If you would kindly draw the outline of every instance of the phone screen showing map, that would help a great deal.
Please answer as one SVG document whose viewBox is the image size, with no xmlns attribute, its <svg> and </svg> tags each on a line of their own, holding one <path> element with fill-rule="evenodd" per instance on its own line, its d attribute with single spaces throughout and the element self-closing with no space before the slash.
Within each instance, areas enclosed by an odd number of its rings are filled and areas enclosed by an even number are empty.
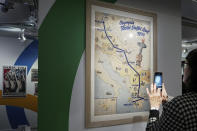
<svg viewBox="0 0 197 131">
<path fill-rule="evenodd" d="M 162 73 L 158 72 L 156 72 L 155 75 L 154 79 L 154 83 L 155 83 L 157 88 L 162 88 Z"/>
</svg>

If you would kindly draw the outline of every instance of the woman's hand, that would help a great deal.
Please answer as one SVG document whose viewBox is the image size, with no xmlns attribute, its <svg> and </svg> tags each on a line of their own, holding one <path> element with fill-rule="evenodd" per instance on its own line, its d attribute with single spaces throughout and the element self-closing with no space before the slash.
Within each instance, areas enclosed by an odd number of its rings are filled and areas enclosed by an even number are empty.
<svg viewBox="0 0 197 131">
<path fill-rule="evenodd" d="M 161 93 L 162 97 L 162 102 L 168 102 L 168 97 L 165 87 L 164 82 L 162 85 L 162 95 Z"/>
<path fill-rule="evenodd" d="M 160 106 L 162 102 L 161 88 L 156 88 L 156 84 L 152 85 L 154 84 L 151 84 L 151 89 L 150 93 L 148 88 L 146 88 L 147 93 L 149 97 L 150 104 L 151 108 L 154 108 L 159 109 Z"/>
</svg>

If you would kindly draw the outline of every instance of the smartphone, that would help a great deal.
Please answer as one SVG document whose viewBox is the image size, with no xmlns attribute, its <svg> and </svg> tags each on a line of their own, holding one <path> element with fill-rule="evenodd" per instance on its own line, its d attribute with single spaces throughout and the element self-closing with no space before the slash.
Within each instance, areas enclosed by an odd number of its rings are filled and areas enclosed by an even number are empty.
<svg viewBox="0 0 197 131">
<path fill-rule="evenodd" d="M 162 88 L 163 79 L 162 76 L 162 72 L 155 72 L 154 77 L 154 83 L 155 83 L 157 88 Z"/>
</svg>

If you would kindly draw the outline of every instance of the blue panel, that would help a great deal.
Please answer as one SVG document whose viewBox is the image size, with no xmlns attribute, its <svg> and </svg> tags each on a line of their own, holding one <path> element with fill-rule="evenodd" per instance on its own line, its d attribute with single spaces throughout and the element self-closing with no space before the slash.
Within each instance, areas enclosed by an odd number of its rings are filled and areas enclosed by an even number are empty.
<svg viewBox="0 0 197 131">
<path fill-rule="evenodd" d="M 6 106 L 7 115 L 11 126 L 14 130 L 15 129 L 19 126 L 17 125 L 29 125 L 29 124 L 25 115 L 24 108 L 17 107 L 13 106 Z"/>
<path fill-rule="evenodd" d="M 15 63 L 15 65 L 23 65 L 27 66 L 27 73 L 28 75 L 29 71 L 34 63 L 38 57 L 38 41 L 36 40 L 34 40 L 21 54 L 18 58 Z"/>
<path fill-rule="evenodd" d="M 32 66 L 37 59 L 38 57 L 38 40 L 34 40 L 21 54 L 18 58 L 15 63 L 15 65 L 27 66 L 27 74 L 28 74 Z M 20 125 L 29 125 L 29 121 L 28 123 L 26 116 L 25 115 L 24 108 L 22 108 L 11 106 L 6 106 L 7 115 L 11 126 L 14 130 L 15 129 Z"/>
</svg>

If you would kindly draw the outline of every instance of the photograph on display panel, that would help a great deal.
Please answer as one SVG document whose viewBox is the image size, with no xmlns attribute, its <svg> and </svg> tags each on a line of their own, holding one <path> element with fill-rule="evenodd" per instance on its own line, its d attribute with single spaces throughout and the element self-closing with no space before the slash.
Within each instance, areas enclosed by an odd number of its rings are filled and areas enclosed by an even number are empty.
<svg viewBox="0 0 197 131">
<path fill-rule="evenodd" d="M 26 75 L 27 67 L 25 66 L 3 66 L 3 91 L 2 96 L 5 97 L 22 97 L 26 96 Z"/>
<path fill-rule="evenodd" d="M 38 69 L 32 69 L 31 72 L 31 81 L 34 82 L 38 82 Z"/>
<path fill-rule="evenodd" d="M 156 69 L 156 14 L 146 12 L 115 5 L 98 2 L 91 2 L 87 1 L 86 38 L 86 127 L 94 127 L 115 125 L 142 121 L 146 121 L 148 117 L 149 105 L 148 97 L 146 93 L 146 87 L 149 87 L 153 79 L 153 73 Z"/>
</svg>

